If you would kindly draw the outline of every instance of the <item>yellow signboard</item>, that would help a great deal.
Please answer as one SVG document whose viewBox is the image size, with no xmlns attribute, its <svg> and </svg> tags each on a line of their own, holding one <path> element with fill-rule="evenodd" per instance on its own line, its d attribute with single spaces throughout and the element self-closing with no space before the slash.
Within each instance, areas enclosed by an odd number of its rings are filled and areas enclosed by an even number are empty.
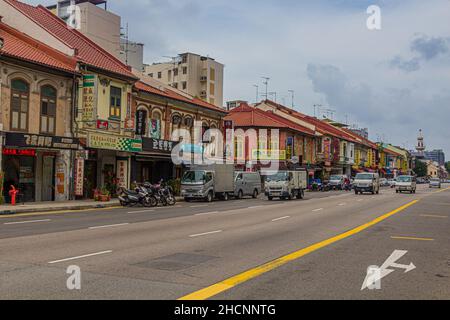
<svg viewBox="0 0 450 320">
<path fill-rule="evenodd" d="M 282 161 L 286 160 L 286 151 L 284 150 L 278 150 L 258 149 L 253 149 L 252 152 L 252 160 L 282 160 Z"/>
</svg>

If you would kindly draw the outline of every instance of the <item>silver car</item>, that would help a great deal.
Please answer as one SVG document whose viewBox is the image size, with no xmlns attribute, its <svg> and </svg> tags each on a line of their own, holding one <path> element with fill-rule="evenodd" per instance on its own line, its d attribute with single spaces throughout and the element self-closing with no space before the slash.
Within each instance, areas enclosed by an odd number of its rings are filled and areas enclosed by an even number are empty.
<svg viewBox="0 0 450 320">
<path fill-rule="evenodd" d="M 431 178 L 429 184 L 429 188 L 441 188 L 441 180 L 438 178 Z"/>
</svg>

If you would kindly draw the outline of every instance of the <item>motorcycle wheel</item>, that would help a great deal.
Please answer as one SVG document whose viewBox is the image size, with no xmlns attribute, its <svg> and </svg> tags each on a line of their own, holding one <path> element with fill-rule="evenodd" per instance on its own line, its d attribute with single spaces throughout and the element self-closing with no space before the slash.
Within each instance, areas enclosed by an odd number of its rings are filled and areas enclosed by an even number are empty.
<svg viewBox="0 0 450 320">
<path fill-rule="evenodd" d="M 175 197 L 171 196 L 170 195 L 167 199 L 167 202 L 169 206 L 172 206 L 176 204 L 176 200 Z"/>
</svg>

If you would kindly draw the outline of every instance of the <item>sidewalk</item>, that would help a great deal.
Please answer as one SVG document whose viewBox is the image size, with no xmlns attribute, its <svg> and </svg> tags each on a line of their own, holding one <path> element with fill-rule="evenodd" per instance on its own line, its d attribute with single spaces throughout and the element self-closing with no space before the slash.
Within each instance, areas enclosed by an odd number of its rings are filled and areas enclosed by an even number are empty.
<svg viewBox="0 0 450 320">
<path fill-rule="evenodd" d="M 15 206 L 11 206 L 10 204 L 0 205 L 0 215 L 11 215 L 25 213 L 30 213 L 60 211 L 72 211 L 90 209 L 101 208 L 105 208 L 120 207 L 119 199 L 113 199 L 108 202 L 100 202 L 92 200 L 79 200 L 59 202 L 39 202 L 33 203 L 19 204 Z M 182 202 L 185 200 L 181 197 L 176 197 L 177 202 Z"/>
<path fill-rule="evenodd" d="M 81 200 L 58 202 L 43 202 L 33 203 L 19 204 L 15 206 L 11 206 L 10 204 L 0 205 L 0 215 L 10 215 L 22 213 L 45 212 L 57 211 L 68 210 L 66 211 L 77 210 L 89 209 L 98 208 L 104 208 L 115 207 L 120 205 L 118 199 L 114 199 L 108 202 L 99 202 L 92 200 Z"/>
</svg>

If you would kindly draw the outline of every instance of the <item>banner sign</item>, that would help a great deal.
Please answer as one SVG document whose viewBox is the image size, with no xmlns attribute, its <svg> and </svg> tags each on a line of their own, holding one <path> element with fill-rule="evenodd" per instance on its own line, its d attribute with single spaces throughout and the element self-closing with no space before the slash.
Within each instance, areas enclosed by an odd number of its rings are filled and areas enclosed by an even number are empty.
<svg viewBox="0 0 450 320">
<path fill-rule="evenodd" d="M 291 160 L 293 156 L 294 144 L 294 138 L 292 137 L 287 137 L 286 144 L 286 159 Z"/>
<path fill-rule="evenodd" d="M 135 109 L 136 108 L 132 107 L 132 97 L 131 93 L 127 93 L 127 106 L 126 110 L 127 110 L 126 114 L 125 125 L 125 130 L 135 130 L 135 121 L 134 119 Z"/>
<path fill-rule="evenodd" d="M 49 136 L 33 134 L 13 133 L 6 133 L 6 138 L 5 145 L 10 146 L 26 148 L 44 148 L 61 149 L 78 150 L 80 147 L 80 143 L 79 139 L 75 138 L 62 137 L 56 136 Z"/>
<path fill-rule="evenodd" d="M 126 160 L 118 160 L 117 163 L 117 169 L 118 187 L 128 188 L 128 161 Z"/>
<path fill-rule="evenodd" d="M 253 149 L 252 152 L 252 159 L 255 160 L 286 160 L 286 151 L 284 150 L 274 150 L 258 149 Z M 277 155 L 277 151 L 278 151 L 278 158 Z"/>
<path fill-rule="evenodd" d="M 83 75 L 83 90 L 82 113 L 82 121 L 85 122 L 95 121 L 97 114 L 97 75 Z"/>
<path fill-rule="evenodd" d="M 88 147 L 92 148 L 112 150 L 128 152 L 142 152 L 142 140 L 128 138 L 124 137 L 102 134 L 92 133 L 88 133 Z"/>
<path fill-rule="evenodd" d="M 142 143 L 142 147 L 143 151 L 154 152 L 162 153 L 166 154 L 170 154 L 172 153 L 172 149 L 177 145 L 177 142 L 170 141 L 159 139 L 147 138 L 143 138 Z"/>
<path fill-rule="evenodd" d="M 150 137 L 154 139 L 161 139 L 161 121 L 159 120 L 152 119 L 150 122 Z"/>
<path fill-rule="evenodd" d="M 136 135 L 140 135 L 142 136 L 146 134 L 146 124 L 147 112 L 144 110 L 138 110 L 136 113 L 136 132 L 135 130 Z"/>
<path fill-rule="evenodd" d="M 76 158 L 75 161 L 75 168 L 74 187 L 75 195 L 80 197 L 83 196 L 84 180 L 84 159 L 82 158 Z"/>
</svg>

